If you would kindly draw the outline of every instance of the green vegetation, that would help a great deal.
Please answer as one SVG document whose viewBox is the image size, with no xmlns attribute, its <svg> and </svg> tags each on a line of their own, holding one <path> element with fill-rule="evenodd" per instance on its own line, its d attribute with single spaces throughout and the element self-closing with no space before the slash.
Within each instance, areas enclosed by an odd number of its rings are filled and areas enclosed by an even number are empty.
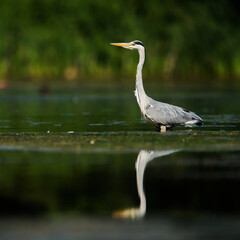
<svg viewBox="0 0 240 240">
<path fill-rule="evenodd" d="M 35 81 L 40 81 L 52 79 L 73 80 L 80 81 L 87 78 L 96 81 L 107 79 L 111 81 L 117 81 L 117 77 L 125 78 L 133 75 L 136 67 L 136 55 L 110 46 L 108 42 L 130 41 L 136 39 L 140 39 L 144 42 L 147 49 L 147 60 L 144 74 L 148 77 L 153 79 L 160 77 L 171 79 L 182 78 L 186 80 L 211 79 L 213 84 L 217 82 L 237 83 L 240 76 L 240 51 L 239 47 L 240 35 L 238 28 L 240 19 L 239 14 L 240 4 L 236 1 L 221 0 L 217 1 L 189 1 L 165 0 L 159 1 L 153 0 L 143 1 L 135 0 L 121 1 L 93 0 L 81 1 L 73 0 L 69 1 L 59 0 L 1 0 L 0 5 L 0 78 L 9 81 L 18 81 L 22 80 Z"/>
<path fill-rule="evenodd" d="M 176 130 L 173 132 L 162 133 L 148 132 L 116 132 L 100 133 L 90 132 L 70 134 L 66 133 L 41 133 L 43 134 L 35 133 L 7 134 L 0 134 L 0 145 L 3 150 L 11 150 L 44 151 L 49 152 L 53 151 L 62 152 L 107 151 L 138 151 L 142 149 L 153 149 L 157 150 L 168 149 L 183 149 L 212 150 L 239 150 L 240 140 L 239 131 L 214 131 L 192 130 L 182 130 L 178 131 Z"/>
</svg>

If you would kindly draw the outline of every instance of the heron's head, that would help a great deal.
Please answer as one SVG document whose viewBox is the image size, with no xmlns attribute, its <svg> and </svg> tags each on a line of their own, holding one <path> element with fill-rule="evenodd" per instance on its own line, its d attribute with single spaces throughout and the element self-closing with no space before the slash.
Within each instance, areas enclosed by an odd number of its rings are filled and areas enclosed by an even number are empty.
<svg viewBox="0 0 240 240">
<path fill-rule="evenodd" d="M 111 45 L 117 46 L 132 50 L 139 50 L 143 48 L 144 48 L 144 46 L 142 42 L 138 40 L 137 40 L 127 43 L 111 43 Z"/>
</svg>

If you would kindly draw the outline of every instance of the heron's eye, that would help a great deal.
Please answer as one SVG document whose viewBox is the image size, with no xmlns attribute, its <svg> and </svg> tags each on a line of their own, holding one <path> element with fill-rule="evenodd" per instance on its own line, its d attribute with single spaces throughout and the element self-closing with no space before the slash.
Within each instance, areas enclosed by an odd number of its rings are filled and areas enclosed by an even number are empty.
<svg viewBox="0 0 240 240">
<path fill-rule="evenodd" d="M 131 43 L 132 46 L 135 46 L 135 43 Z"/>
</svg>

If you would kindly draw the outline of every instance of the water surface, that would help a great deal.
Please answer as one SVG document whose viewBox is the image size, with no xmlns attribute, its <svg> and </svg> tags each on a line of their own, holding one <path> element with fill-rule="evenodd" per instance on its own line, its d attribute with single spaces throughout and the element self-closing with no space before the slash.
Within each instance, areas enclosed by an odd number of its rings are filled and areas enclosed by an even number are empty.
<svg viewBox="0 0 240 240">
<path fill-rule="evenodd" d="M 0 234 L 1 239 L 76 239 L 80 238 L 95 239 L 146 239 L 157 239 L 161 238 L 170 239 L 213 239 L 235 239 L 239 238 L 240 210 L 240 196 L 239 192 L 240 180 L 240 152 L 225 151 L 213 152 L 188 152 L 177 149 L 170 149 L 162 151 L 142 150 L 138 152 L 116 152 L 72 154 L 48 153 L 10 152 L 0 153 L 1 175 L 0 188 L 1 223 Z"/>
<path fill-rule="evenodd" d="M 147 124 L 141 119 L 140 112 L 135 99 L 133 92 L 128 89 L 115 89 L 113 88 L 102 91 L 95 89 L 68 89 L 66 90 L 53 88 L 46 94 L 39 93 L 38 89 L 33 88 L 27 89 L 21 88 L 17 89 L 2 90 L 0 93 L 0 132 L 4 133 L 15 132 L 78 132 L 89 131 L 93 132 L 116 131 L 148 131 L 154 129 L 151 125 Z M 200 91 L 200 92 L 155 91 L 151 90 L 148 94 L 158 100 L 181 106 L 195 112 L 203 118 L 204 122 L 203 128 L 210 131 L 223 129 L 230 130 L 237 130 L 240 126 L 240 113 L 239 109 L 240 95 L 238 92 L 230 92 L 224 91 L 212 92 Z"/>
<path fill-rule="evenodd" d="M 239 107 L 240 95 L 237 91 L 163 91 L 149 90 L 149 95 L 161 101 L 178 105 L 195 112 L 203 118 L 205 124 L 201 127 L 187 128 L 178 127 L 165 134 L 155 133 L 154 127 L 144 122 L 141 117 L 133 92 L 123 88 L 119 89 L 79 88 L 72 89 L 52 88 L 43 93 L 36 88 L 13 88 L 0 91 L 0 239 L 7 239 L 163 239 L 240 239 L 240 191 L 240 111 Z"/>
</svg>

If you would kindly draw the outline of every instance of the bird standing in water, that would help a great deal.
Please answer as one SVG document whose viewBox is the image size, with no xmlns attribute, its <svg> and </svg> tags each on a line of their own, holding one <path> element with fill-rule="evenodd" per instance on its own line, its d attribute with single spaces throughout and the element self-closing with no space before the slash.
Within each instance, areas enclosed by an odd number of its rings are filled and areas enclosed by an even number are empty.
<svg viewBox="0 0 240 240">
<path fill-rule="evenodd" d="M 137 66 L 136 79 L 136 86 L 135 95 L 143 117 L 146 121 L 156 126 L 158 131 L 162 132 L 166 132 L 166 130 L 176 126 L 190 126 L 197 125 L 202 126 L 203 120 L 199 116 L 192 112 L 183 108 L 169 104 L 157 101 L 147 96 L 144 90 L 142 78 L 142 69 L 144 64 L 145 58 L 145 49 L 143 44 L 140 40 L 136 40 L 128 43 L 111 43 L 111 45 L 118 46 L 128 49 L 133 50 L 138 50 L 139 54 L 139 62 Z"/>
</svg>

